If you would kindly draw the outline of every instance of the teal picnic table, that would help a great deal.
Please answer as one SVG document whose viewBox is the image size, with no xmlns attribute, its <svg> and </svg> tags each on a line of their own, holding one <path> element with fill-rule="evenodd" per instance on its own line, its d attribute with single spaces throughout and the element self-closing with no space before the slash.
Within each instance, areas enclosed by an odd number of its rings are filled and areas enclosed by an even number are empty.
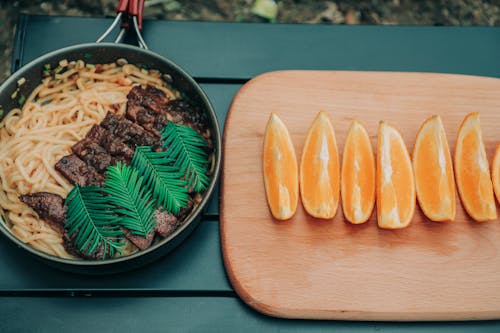
<svg viewBox="0 0 500 333">
<path fill-rule="evenodd" d="M 222 259 L 219 229 L 219 195 L 215 194 L 203 215 L 203 220 L 190 237 L 171 253 L 150 265 L 122 274 L 98 276 L 79 275 L 53 269 L 9 244 L 5 238 L 0 238 L 0 332 L 46 331 L 51 332 L 198 331 L 202 332 L 237 331 L 259 332 L 272 331 L 397 332 L 500 332 L 500 321 L 438 322 L 368 322 L 289 320 L 269 317 L 253 310 L 240 300 L 227 279 Z M 233 96 L 246 81 L 264 72 L 285 69 L 400 71 L 453 73 L 500 77 L 500 27 L 354 26 L 300 25 L 191 22 L 145 21 L 144 37 L 151 50 L 171 59 L 185 69 L 200 83 L 212 102 L 222 127 Z M 111 19 L 21 15 L 18 22 L 12 66 L 13 70 L 49 51 L 73 44 L 94 41 L 110 23 Z"/>
</svg>

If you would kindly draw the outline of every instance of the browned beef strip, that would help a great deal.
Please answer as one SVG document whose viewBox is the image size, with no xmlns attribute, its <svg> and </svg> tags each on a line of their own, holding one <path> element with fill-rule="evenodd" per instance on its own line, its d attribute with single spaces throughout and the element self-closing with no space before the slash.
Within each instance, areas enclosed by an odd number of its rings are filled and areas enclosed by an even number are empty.
<svg viewBox="0 0 500 333">
<path fill-rule="evenodd" d="M 180 99 L 170 101 L 164 92 L 151 86 L 144 88 L 137 86 L 132 88 L 128 95 L 127 110 L 126 117 L 139 124 L 147 130 L 159 136 L 161 131 L 166 124 L 171 121 L 188 125 L 201 132 L 207 129 L 206 118 L 200 110 L 194 107 L 186 101 Z"/>
<path fill-rule="evenodd" d="M 161 113 L 164 110 L 165 106 L 169 101 L 169 99 L 165 93 L 161 90 L 149 85 L 147 85 L 145 89 L 145 93 L 142 104 L 147 108 L 152 110 L 157 113 Z"/>
<path fill-rule="evenodd" d="M 155 230 L 159 235 L 165 238 L 175 231 L 175 230 L 179 225 L 179 219 L 171 213 L 164 211 L 156 210 L 153 216 L 154 216 L 157 222 Z"/>
<path fill-rule="evenodd" d="M 145 89 L 140 86 L 136 86 L 132 88 L 127 96 L 128 102 L 137 105 L 141 105 L 148 109 L 152 110 L 156 113 L 160 113 L 164 110 L 165 106 L 169 101 L 167 95 L 161 90 L 149 85 L 147 85 Z"/>
<path fill-rule="evenodd" d="M 102 140 L 103 140 L 107 133 L 106 130 L 101 127 L 97 125 L 93 125 L 89 131 L 84 138 L 73 145 L 72 150 L 77 151 L 81 151 L 85 150 L 86 146 L 93 142 L 100 144 Z"/>
<path fill-rule="evenodd" d="M 120 139 L 113 135 L 110 134 L 103 137 L 101 144 L 115 159 L 119 160 L 128 164 L 131 160 L 134 154 L 134 150 L 128 146 Z"/>
<path fill-rule="evenodd" d="M 100 173 L 104 173 L 107 168 L 108 167 L 116 164 L 116 160 L 101 146 L 96 142 L 92 142 L 88 141 L 81 145 L 75 145 L 72 148 L 73 153 L 74 153 L 89 165 L 93 167 Z M 77 144 L 81 143 L 81 141 L 77 143 Z"/>
<path fill-rule="evenodd" d="M 72 147 L 72 151 L 85 161 L 100 171 L 102 167 L 106 168 L 107 166 L 116 164 L 117 161 L 129 163 L 133 156 L 134 151 L 129 147 L 119 138 L 109 132 L 109 131 L 98 125 L 94 125 L 83 139 L 78 142 Z"/>
<path fill-rule="evenodd" d="M 184 100 L 178 99 L 170 101 L 164 92 L 149 85 L 144 88 L 137 86 L 131 89 L 128 95 L 127 108 L 127 117 L 149 130 L 159 131 L 171 120 L 177 123 L 189 125 L 201 132 L 207 128 L 207 120 L 205 115 L 200 110 Z"/>
<path fill-rule="evenodd" d="M 171 117 L 173 122 L 188 125 L 192 127 L 199 132 L 203 132 L 207 129 L 208 121 L 205 114 L 195 107 L 186 101 L 181 99 L 177 99 L 171 101 L 166 104 L 165 110 Z"/>
<path fill-rule="evenodd" d="M 62 230 L 64 224 L 65 218 L 65 213 L 66 209 L 64 205 L 64 199 L 60 196 L 56 194 L 47 192 L 39 192 L 31 194 L 21 195 L 20 194 L 19 198 L 22 202 L 31 207 L 38 215 L 42 219 L 46 221 L 57 228 L 58 230 Z"/>
<path fill-rule="evenodd" d="M 101 126 L 109 131 L 113 135 L 118 137 L 128 146 L 133 149 L 137 146 L 154 146 L 159 144 L 159 141 L 157 137 L 150 133 L 140 126 L 123 117 L 124 116 L 118 116 L 111 113 L 108 113 L 103 121 L 102 120 Z"/>
<path fill-rule="evenodd" d="M 165 125 L 169 122 L 168 114 L 164 112 L 160 113 L 155 113 L 155 112 L 140 105 L 136 104 L 128 103 L 127 106 L 127 117 L 132 120 L 136 122 L 148 131 L 159 137 L 161 136 L 161 131 Z"/>
<path fill-rule="evenodd" d="M 154 238 L 155 232 L 155 230 L 153 230 L 145 237 L 138 235 L 132 234 L 128 229 L 124 228 L 122 228 L 126 238 L 131 242 L 138 248 L 141 250 L 143 250 L 149 247 L 152 243 Z"/>
<path fill-rule="evenodd" d="M 57 170 L 66 178 L 72 183 L 76 183 L 80 186 L 96 185 L 97 186 L 101 185 L 104 180 L 104 176 L 98 173 L 93 167 L 89 166 L 75 154 L 71 154 L 63 157 L 55 165 L 55 169 Z"/>
<path fill-rule="evenodd" d="M 126 112 L 126 117 L 130 120 L 138 123 L 138 114 L 141 113 L 147 112 L 147 110 L 140 104 L 136 101 L 128 99 L 127 103 Z M 147 123 L 145 124 L 152 123 L 154 120 L 154 116 L 151 110 L 151 114 L 150 114 L 148 119 L 143 120 Z M 144 127 L 143 124 L 139 124 Z"/>
<path fill-rule="evenodd" d="M 194 207 L 194 201 L 190 200 L 185 208 L 181 209 L 177 216 L 174 215 L 166 211 L 156 210 L 153 216 L 156 218 L 157 224 L 155 230 L 159 235 L 163 237 L 167 237 L 177 229 L 181 225 L 184 220 Z"/>
</svg>

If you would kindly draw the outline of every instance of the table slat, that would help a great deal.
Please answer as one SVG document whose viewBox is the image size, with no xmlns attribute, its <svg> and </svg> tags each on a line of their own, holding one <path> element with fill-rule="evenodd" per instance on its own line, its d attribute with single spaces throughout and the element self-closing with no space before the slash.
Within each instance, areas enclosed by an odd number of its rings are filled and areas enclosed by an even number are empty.
<svg viewBox="0 0 500 333">
<path fill-rule="evenodd" d="M 267 71 L 287 69 L 371 70 L 436 72 L 479 75 L 500 77 L 500 27 L 442 27 L 408 26 L 343 26 L 321 25 L 269 24 L 162 21 L 146 21 L 144 25 L 144 37 L 151 50 L 170 58 L 197 78 L 232 79 L 245 80 Z M 29 30 L 29 34 L 18 33 L 18 42 L 25 46 L 15 54 L 14 63 L 23 64 L 41 54 L 69 45 L 95 41 L 110 23 L 112 19 L 34 16 L 25 17 L 20 22 L 20 32 Z"/>
<path fill-rule="evenodd" d="M 489 333 L 498 332 L 499 321 L 467 322 L 401 323 L 396 322 L 390 323 L 336 321 L 338 322 L 273 319 L 260 314 L 252 310 L 237 299 L 232 297 L 120 297 L 96 297 L 92 298 L 72 297 L 68 298 L 58 297 L 47 298 L 37 297 L 18 298 L 14 297 L 3 297 L 0 315 L 0 332 L 28 332 L 36 328 L 37 332 L 166 332 L 309 332 L 366 333 L 370 332 L 393 333 L 404 331 L 410 333 L 438 332 L 443 333 L 459 333 L 474 332 Z"/>
</svg>

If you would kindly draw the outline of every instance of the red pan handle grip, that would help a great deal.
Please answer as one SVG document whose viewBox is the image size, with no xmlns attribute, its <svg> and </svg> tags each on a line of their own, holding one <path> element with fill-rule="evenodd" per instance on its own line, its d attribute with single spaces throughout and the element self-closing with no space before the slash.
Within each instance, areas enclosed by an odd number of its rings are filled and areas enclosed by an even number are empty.
<svg viewBox="0 0 500 333">
<path fill-rule="evenodd" d="M 143 15 L 145 0 L 139 0 L 138 7 L 138 13 L 137 18 L 139 30 L 142 30 L 143 20 Z"/>
<path fill-rule="evenodd" d="M 117 8 L 117 12 L 119 13 L 123 13 L 127 12 L 128 8 L 129 0 L 120 0 L 118 5 Z"/>
<path fill-rule="evenodd" d="M 130 0 L 129 4 L 128 9 L 129 16 L 137 16 L 138 14 L 138 0 Z"/>
</svg>

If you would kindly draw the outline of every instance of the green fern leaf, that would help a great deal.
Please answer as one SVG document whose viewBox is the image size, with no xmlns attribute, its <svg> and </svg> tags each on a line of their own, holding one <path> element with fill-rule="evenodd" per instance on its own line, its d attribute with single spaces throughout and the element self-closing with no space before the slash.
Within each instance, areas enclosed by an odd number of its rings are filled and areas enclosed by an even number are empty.
<svg viewBox="0 0 500 333">
<path fill-rule="evenodd" d="M 140 177 L 137 170 L 118 161 L 117 165 L 108 167 L 106 173 L 107 177 L 104 183 L 104 191 L 108 196 L 108 201 L 116 206 L 115 212 L 122 215 L 119 220 L 120 225 L 130 230 L 131 233 L 145 237 L 153 230 L 156 225 L 156 221 L 153 216 L 154 210 L 154 202 L 151 198 L 151 193 L 146 188 L 142 177 Z"/>
<path fill-rule="evenodd" d="M 123 232 L 116 223 L 117 217 L 112 212 L 113 206 L 109 204 L 101 191 L 98 187 L 94 186 L 81 187 L 76 184 L 67 197 L 65 203 L 67 209 L 65 227 L 70 237 L 76 234 L 74 238 L 74 243 L 80 252 L 86 256 L 91 257 L 102 248 L 103 255 L 102 259 L 106 259 L 107 256 L 112 257 L 117 253 L 121 253 L 123 245 L 121 239 Z"/>
<path fill-rule="evenodd" d="M 206 174 L 209 166 L 208 155 L 206 152 L 207 143 L 198 132 L 188 126 L 169 122 L 162 130 L 162 134 L 163 146 L 166 150 L 168 157 L 175 161 L 175 165 L 179 167 L 180 171 L 184 175 L 187 182 L 196 192 L 200 192 L 206 189 L 209 183 L 209 178 Z"/>
<path fill-rule="evenodd" d="M 187 206 L 189 196 L 186 181 L 182 179 L 182 175 L 178 167 L 174 165 L 174 161 L 168 158 L 167 152 L 153 152 L 150 146 L 136 147 L 131 166 L 138 170 L 139 175 L 144 178 L 146 187 L 152 192 L 153 198 L 157 200 L 159 206 L 163 207 L 172 214 L 177 215 L 181 209 Z"/>
</svg>

